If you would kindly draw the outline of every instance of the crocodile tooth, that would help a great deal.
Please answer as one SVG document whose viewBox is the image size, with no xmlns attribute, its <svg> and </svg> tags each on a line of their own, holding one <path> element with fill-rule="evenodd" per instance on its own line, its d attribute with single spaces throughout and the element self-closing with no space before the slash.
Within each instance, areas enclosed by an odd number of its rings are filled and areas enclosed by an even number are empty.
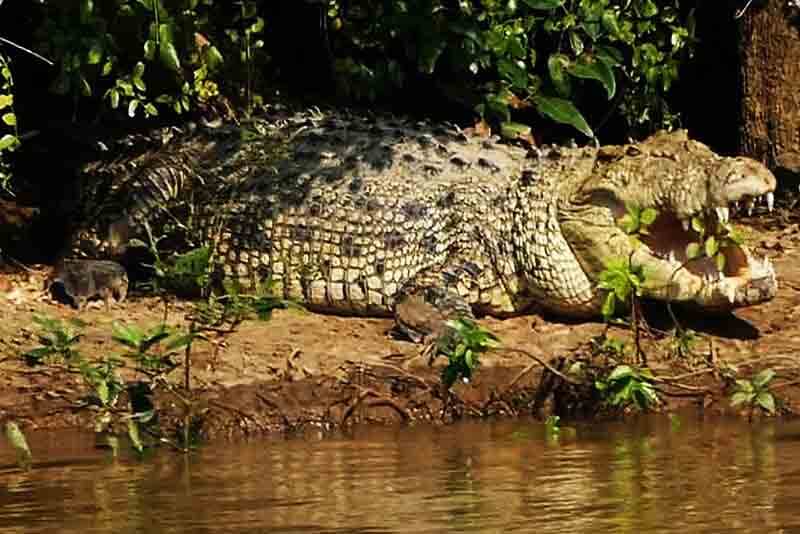
<svg viewBox="0 0 800 534">
<path fill-rule="evenodd" d="M 766 201 L 767 207 L 769 212 L 772 212 L 774 208 L 774 195 L 772 192 L 768 192 L 765 196 L 766 196 Z"/>
<path fill-rule="evenodd" d="M 755 203 L 754 199 L 751 197 L 745 201 L 745 206 L 747 210 L 748 216 L 752 216 L 752 214 Z"/>
<path fill-rule="evenodd" d="M 718 220 L 723 224 L 727 224 L 729 220 L 730 213 L 729 208 L 725 207 L 717 207 L 715 209 Z"/>
<path fill-rule="evenodd" d="M 690 222 L 688 219 L 684 219 L 680 222 L 682 222 L 683 229 L 688 232 L 689 228 Z"/>
<path fill-rule="evenodd" d="M 733 304 L 735 300 L 735 294 L 736 290 L 734 285 L 732 284 L 727 284 L 727 288 L 726 295 L 731 304 Z"/>
</svg>

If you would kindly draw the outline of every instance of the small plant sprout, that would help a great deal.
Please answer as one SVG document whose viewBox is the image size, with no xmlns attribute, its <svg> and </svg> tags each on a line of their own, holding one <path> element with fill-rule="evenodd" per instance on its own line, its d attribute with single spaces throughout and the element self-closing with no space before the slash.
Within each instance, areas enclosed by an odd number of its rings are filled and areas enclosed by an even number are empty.
<svg viewBox="0 0 800 534">
<path fill-rule="evenodd" d="M 63 359 L 66 363 L 80 358 L 76 346 L 81 337 L 78 329 L 84 327 L 85 323 L 77 319 L 73 319 L 67 322 L 38 315 L 33 315 L 33 321 L 40 326 L 41 331 L 38 338 L 41 345 L 26 352 L 23 356 L 27 364 L 32 366 L 42 364 L 55 359 Z"/>
<path fill-rule="evenodd" d="M 560 424 L 560 417 L 556 415 L 551 415 L 546 418 L 545 423 L 545 431 L 546 435 L 550 437 L 557 438 L 560 433 L 561 429 Z"/>
<path fill-rule="evenodd" d="M 595 381 L 595 387 L 603 396 L 606 402 L 612 407 L 623 408 L 632 407 L 640 411 L 645 411 L 659 404 L 660 400 L 652 382 L 653 378 L 652 372 L 646 368 L 638 368 L 627 365 L 619 365 L 606 377 Z"/>
<path fill-rule="evenodd" d="M 645 280 L 645 274 L 642 266 L 634 266 L 624 259 L 611 259 L 606 268 L 600 275 L 599 287 L 608 291 L 601 309 L 601 313 L 607 322 L 612 320 L 617 315 L 618 305 L 628 308 L 633 298 L 641 295 L 641 288 Z"/>
<path fill-rule="evenodd" d="M 499 346 L 499 340 L 495 335 L 465 317 L 447 321 L 446 325 L 451 330 L 437 341 L 434 355 L 442 354 L 446 356 L 449 362 L 442 372 L 442 383 L 449 389 L 460 377 L 466 382 L 471 378 L 472 374 L 479 364 L 479 355 L 492 348 Z"/>
<path fill-rule="evenodd" d="M 751 412 L 758 407 L 773 416 L 776 412 L 776 404 L 774 396 L 770 390 L 769 385 L 776 373 L 771 369 L 765 369 L 749 379 L 742 379 L 736 380 L 736 389 L 731 398 L 731 406 L 735 407 L 739 405 L 748 407 Z"/>
<path fill-rule="evenodd" d="M 630 203 L 626 203 L 626 213 L 618 221 L 619 226 L 629 235 L 635 236 L 640 235 L 649 235 L 648 227 L 656 220 L 658 213 L 654 208 L 650 207 L 642 209 L 640 206 Z"/>
</svg>

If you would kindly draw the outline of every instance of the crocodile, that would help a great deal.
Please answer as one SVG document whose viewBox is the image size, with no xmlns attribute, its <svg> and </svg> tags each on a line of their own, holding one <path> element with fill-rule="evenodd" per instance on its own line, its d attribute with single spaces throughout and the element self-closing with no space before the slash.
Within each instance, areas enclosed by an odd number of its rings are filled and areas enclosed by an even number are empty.
<svg viewBox="0 0 800 534">
<path fill-rule="evenodd" d="M 646 272 L 642 297 L 691 305 L 718 313 L 767 301 L 776 295 L 777 281 L 773 265 L 726 236 L 732 209 L 761 202 L 772 207 L 775 178 L 762 163 L 742 157 L 721 157 L 683 131 L 660 132 L 639 143 L 594 147 L 530 147 L 470 134 L 453 125 L 393 117 L 315 111 L 268 114 L 245 123 L 195 129 L 169 140 L 156 150 L 86 167 L 86 175 L 105 184 L 106 206 L 92 213 L 71 244 L 76 254 L 117 258 L 148 231 L 158 235 L 178 227 L 191 244 L 212 246 L 214 276 L 249 286 L 269 278 L 278 294 L 301 302 L 311 310 L 346 315 L 393 316 L 406 331 L 425 335 L 454 313 L 506 317 L 535 310 L 582 318 L 600 315 L 605 293 L 598 280 L 613 258 L 626 258 Z M 631 206 L 656 209 L 657 216 L 637 246 L 620 224 Z M 720 258 L 687 257 L 687 245 L 717 236 Z"/>
</svg>

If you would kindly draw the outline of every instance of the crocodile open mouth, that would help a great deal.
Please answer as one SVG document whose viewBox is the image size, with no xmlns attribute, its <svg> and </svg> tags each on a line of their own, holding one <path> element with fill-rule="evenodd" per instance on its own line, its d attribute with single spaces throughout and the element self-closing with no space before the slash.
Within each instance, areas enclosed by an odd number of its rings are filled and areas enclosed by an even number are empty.
<svg viewBox="0 0 800 534">
<path fill-rule="evenodd" d="M 661 296 L 685 301 L 690 300 L 707 307 L 728 309 L 734 307 L 753 304 L 773 298 L 777 286 L 774 267 L 768 258 L 755 258 L 747 249 L 730 225 L 730 213 L 737 210 L 751 211 L 755 204 L 762 201 L 771 212 L 773 205 L 773 193 L 768 193 L 758 198 L 745 196 L 729 206 L 707 209 L 682 218 L 672 212 L 661 212 L 640 238 L 647 248 L 651 263 L 658 263 L 655 279 L 667 290 Z"/>
</svg>

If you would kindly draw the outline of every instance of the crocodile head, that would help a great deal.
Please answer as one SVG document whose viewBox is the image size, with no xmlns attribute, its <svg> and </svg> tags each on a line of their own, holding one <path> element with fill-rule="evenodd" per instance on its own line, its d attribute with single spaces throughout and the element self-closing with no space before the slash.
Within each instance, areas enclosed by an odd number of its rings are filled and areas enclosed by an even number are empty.
<svg viewBox="0 0 800 534">
<path fill-rule="evenodd" d="M 699 142 L 689 140 L 684 131 L 657 134 L 639 144 L 599 149 L 590 176 L 571 180 L 560 187 L 559 220 L 563 234 L 590 280 L 596 281 L 613 259 L 630 259 L 632 267 L 642 267 L 645 277 L 642 294 L 646 298 L 690 304 L 711 311 L 724 311 L 765 301 L 774 297 L 777 287 L 775 271 L 768 259 L 756 259 L 729 225 L 730 212 L 736 209 L 751 209 L 755 203 L 764 202 L 771 211 L 776 179 L 765 166 L 751 159 L 721 157 Z M 644 220 L 655 219 L 641 232 L 636 230 L 636 214 L 651 207 Z M 630 235 L 638 233 L 639 244 Z"/>
</svg>

